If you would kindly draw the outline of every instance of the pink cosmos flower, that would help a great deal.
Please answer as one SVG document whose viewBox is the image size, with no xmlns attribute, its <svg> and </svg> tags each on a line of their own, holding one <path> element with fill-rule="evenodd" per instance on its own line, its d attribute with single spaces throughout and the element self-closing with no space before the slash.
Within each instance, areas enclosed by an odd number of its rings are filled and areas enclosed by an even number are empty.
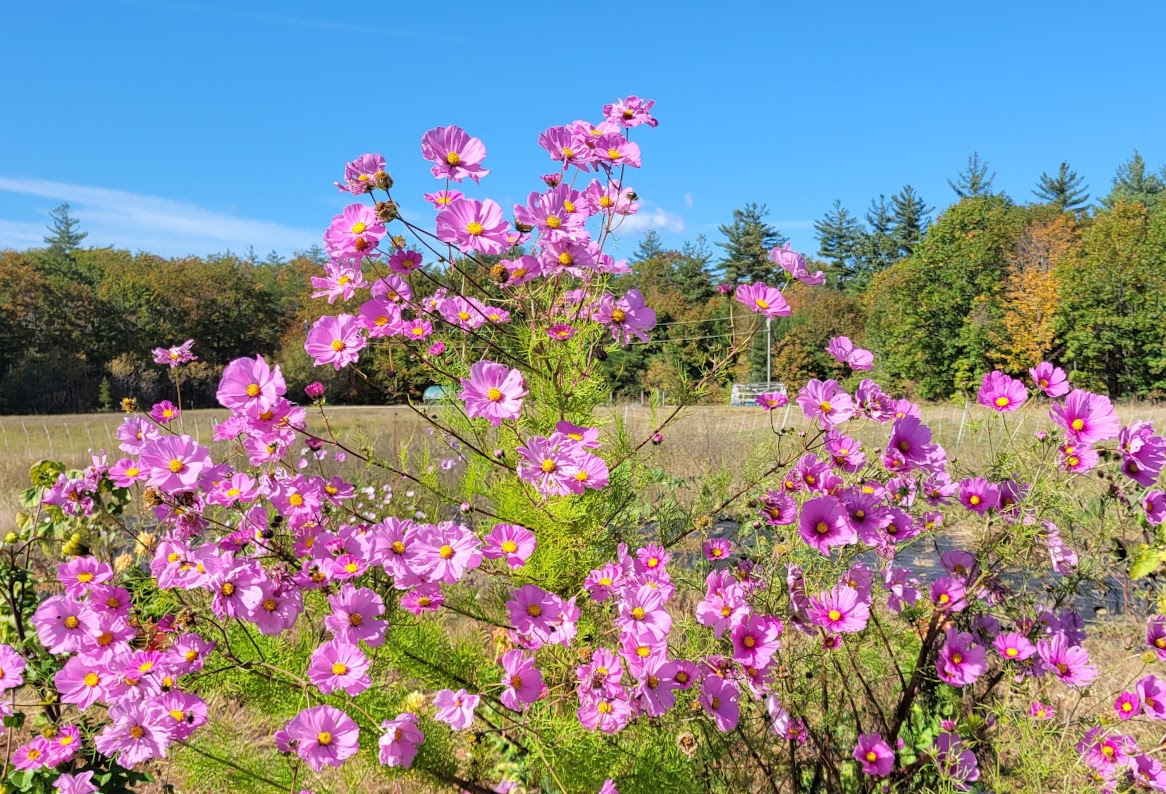
<svg viewBox="0 0 1166 794">
<path fill-rule="evenodd" d="M 540 147 L 547 151 L 551 159 L 562 163 L 564 171 L 569 165 L 574 165 L 582 169 L 586 169 L 592 157 L 592 150 L 576 131 L 564 126 L 551 126 L 539 135 L 538 142 Z"/>
<path fill-rule="evenodd" d="M 860 764 L 863 774 L 882 777 L 891 774 L 894 762 L 894 752 L 884 739 L 878 733 L 860 734 L 852 755 Z"/>
<path fill-rule="evenodd" d="M 546 633 L 551 627 L 551 621 L 555 617 L 559 607 L 555 597 L 535 585 L 524 585 L 513 591 L 512 599 L 506 602 L 511 624 L 519 634 Z"/>
<path fill-rule="evenodd" d="M 359 727 L 347 714 L 332 706 L 318 705 L 303 710 L 290 720 L 285 729 L 286 740 L 293 745 L 295 751 L 314 771 L 319 772 L 326 766 L 338 767 L 358 752 Z"/>
<path fill-rule="evenodd" d="M 9 645 L 0 645 L 0 692 L 20 687 L 23 683 L 23 676 L 26 666 L 24 659 Z"/>
<path fill-rule="evenodd" d="M 1015 412 L 1024 404 L 1028 396 L 1027 391 L 1020 381 L 998 371 L 991 371 L 985 375 L 983 382 L 978 394 L 977 400 L 980 405 L 990 408 L 998 412 Z"/>
<path fill-rule="evenodd" d="M 720 731 L 725 732 L 731 731 L 736 727 L 739 720 L 739 690 L 736 684 L 718 675 L 707 675 L 702 683 L 700 701 Z"/>
<path fill-rule="evenodd" d="M 462 387 L 459 397 L 465 404 L 467 416 L 471 418 L 484 417 L 493 427 L 498 427 L 504 419 L 519 419 L 523 399 L 528 393 L 525 387 L 525 381 L 520 371 L 486 360 L 481 360 L 471 365 L 469 377 L 460 379 Z"/>
<path fill-rule="evenodd" d="M 602 134 L 594 143 L 593 154 L 595 161 L 607 168 L 618 168 L 623 166 L 637 168 L 641 167 L 641 153 L 638 144 L 628 140 L 618 132 Z"/>
<path fill-rule="evenodd" d="M 732 542 L 725 538 L 712 538 L 702 543 L 702 551 L 705 557 L 710 561 L 714 562 L 725 559 L 729 556 L 732 550 Z"/>
<path fill-rule="evenodd" d="M 788 241 L 783 247 L 776 247 L 769 252 L 770 259 L 793 277 L 797 279 L 808 286 L 814 286 L 824 284 L 825 280 L 823 272 L 818 270 L 814 275 L 809 273 L 803 255 L 791 249 L 791 245 Z"/>
<path fill-rule="evenodd" d="M 508 229 L 500 206 L 490 198 L 482 202 L 475 199 L 461 198 L 452 202 L 438 216 L 436 223 L 436 233 L 440 240 L 454 245 L 465 253 L 476 252 L 489 255 L 501 254 L 510 247 L 507 237 Z"/>
<path fill-rule="evenodd" d="M 844 585 L 838 585 L 829 592 L 809 599 L 807 612 L 814 624 L 831 633 L 855 633 L 864 629 L 869 618 L 869 605 L 861 600 L 856 590 Z"/>
<path fill-rule="evenodd" d="M 313 652 L 307 671 L 308 678 L 324 695 L 340 690 L 351 696 L 357 695 L 367 689 L 371 682 L 368 672 L 370 664 L 367 658 L 356 645 L 337 639 L 322 644 Z"/>
<path fill-rule="evenodd" d="M 580 690 L 580 702 L 576 715 L 581 725 L 588 730 L 597 730 L 610 734 L 618 732 L 626 726 L 632 714 L 630 705 L 625 694 L 611 695 L 586 695 Z"/>
<path fill-rule="evenodd" d="M 755 402 L 766 411 L 786 406 L 789 402 L 789 398 L 786 394 L 779 392 L 768 392 L 756 395 Z"/>
<path fill-rule="evenodd" d="M 486 156 L 486 148 L 480 139 L 471 137 L 463 130 L 456 126 L 433 128 L 424 134 L 421 143 L 421 150 L 424 158 L 434 164 L 430 172 L 438 179 L 449 179 L 459 182 L 468 177 L 476 183 L 490 171 L 479 166 Z"/>
<path fill-rule="evenodd" d="M 873 354 L 869 351 L 855 346 L 847 336 L 833 337 L 827 345 L 826 352 L 841 363 L 846 364 L 854 371 L 873 370 Z"/>
<path fill-rule="evenodd" d="M 1071 644 L 1064 634 L 1058 633 L 1050 640 L 1041 640 L 1037 642 L 1037 652 L 1054 676 L 1069 685 L 1080 687 L 1088 686 L 1097 676 L 1097 668 L 1089 663 L 1089 656 L 1083 647 Z"/>
<path fill-rule="evenodd" d="M 86 637 L 97 637 L 100 633 L 100 622 L 97 614 L 87 604 L 68 596 L 55 596 L 47 599 L 39 606 L 33 616 L 32 621 L 42 645 L 52 654 L 81 651 Z"/>
<path fill-rule="evenodd" d="M 504 689 L 500 699 L 503 705 L 515 711 L 521 711 L 541 698 L 543 689 L 543 678 L 541 673 L 535 666 L 534 658 L 527 657 L 521 649 L 513 649 L 504 654 L 500 661 L 503 668 L 502 682 Z"/>
<path fill-rule="evenodd" d="M 534 191 L 529 194 L 526 205 L 515 205 L 514 210 L 517 222 L 538 229 L 542 241 L 552 243 L 574 240 L 583 241 L 586 234 L 583 225 L 586 219 L 580 208 L 582 200 L 581 195 L 567 184 L 561 184 L 544 193 Z M 566 261 L 559 263 L 568 267 L 572 262 Z M 559 252 L 555 251 L 554 258 L 558 257 Z"/>
<path fill-rule="evenodd" d="M 982 515 L 999 504 L 999 487 L 980 477 L 964 479 L 960 484 L 959 500 L 969 510 Z"/>
<path fill-rule="evenodd" d="M 159 714 L 143 703 L 137 703 L 121 700 L 109 710 L 111 721 L 94 740 L 97 751 L 108 756 L 118 754 L 118 764 L 126 768 L 131 768 L 144 761 L 165 756 L 170 739 Z"/>
<path fill-rule="evenodd" d="M 519 525 L 501 523 L 496 525 L 484 539 L 482 554 L 486 559 L 505 559 L 510 568 L 515 569 L 522 567 L 536 548 L 536 538 L 533 532 Z"/>
<path fill-rule="evenodd" d="M 312 276 L 310 280 L 314 289 L 310 297 L 315 298 L 326 297 L 330 305 L 339 299 L 346 301 L 352 299 L 357 289 L 369 287 L 360 270 L 359 263 L 353 260 L 334 260 L 325 264 L 325 277 Z"/>
<path fill-rule="evenodd" d="M 433 582 L 455 583 L 461 579 L 465 572 L 477 568 L 481 563 L 482 557 L 479 552 L 480 540 L 463 525 L 447 522 L 434 525 L 426 525 L 419 528 L 414 538 L 412 563 L 414 572 Z"/>
<path fill-rule="evenodd" d="M 644 342 L 648 341 L 647 332 L 656 326 L 656 311 L 646 305 L 642 294 L 637 289 L 633 289 L 617 300 L 608 293 L 603 296 L 593 314 L 593 320 L 609 327 L 614 338 L 621 344 L 626 346 L 633 336 Z"/>
<path fill-rule="evenodd" d="M 517 473 L 523 479 L 531 482 L 544 497 L 560 495 L 568 495 L 574 492 L 578 484 L 576 477 L 580 470 L 578 450 L 565 449 L 561 442 L 566 438 L 560 434 L 554 434 L 550 439 L 538 436 L 529 437 L 523 446 L 516 449 L 521 459 L 517 466 Z"/>
<path fill-rule="evenodd" d="M 664 604 L 664 599 L 659 591 L 649 586 L 639 586 L 633 593 L 630 588 L 625 592 L 619 607 L 619 615 L 613 622 L 623 630 L 634 633 L 638 636 L 648 634 L 658 640 L 665 638 L 671 630 L 672 619 Z"/>
<path fill-rule="evenodd" d="M 836 498 L 828 495 L 814 498 L 804 502 L 798 522 L 798 533 L 806 543 L 824 555 L 829 556 L 831 547 L 848 545 L 857 539 L 856 533 L 847 521 L 845 514 Z"/>
<path fill-rule="evenodd" d="M 779 637 L 782 631 L 782 624 L 779 618 L 757 615 L 751 615 L 741 620 L 733 629 L 730 636 L 734 648 L 733 659 L 746 667 L 765 668 L 769 664 L 780 645 Z"/>
<path fill-rule="evenodd" d="M 1166 684 L 1152 675 L 1148 675 L 1138 681 L 1136 686 L 1137 696 L 1143 711 L 1151 718 L 1157 720 L 1166 720 Z"/>
<path fill-rule="evenodd" d="M 172 368 L 191 361 L 198 360 L 198 357 L 191 353 L 191 349 L 194 343 L 194 339 L 189 339 L 180 345 L 168 348 L 156 348 L 152 351 L 154 356 L 155 363 L 168 365 Z"/>
<path fill-rule="evenodd" d="M 211 464 L 209 451 L 195 442 L 189 435 L 160 437 L 147 443 L 140 456 L 140 467 L 149 472 L 148 484 L 156 486 L 169 494 L 195 490 L 203 473 Z"/>
<path fill-rule="evenodd" d="M 420 745 L 424 743 L 424 735 L 420 728 L 416 714 L 406 712 L 401 714 L 395 719 L 382 722 L 381 727 L 384 732 L 378 741 L 380 763 L 390 767 L 401 767 L 406 769 L 411 766 Z"/>
<path fill-rule="evenodd" d="M 963 747 L 960 737 L 956 733 L 944 732 L 937 737 L 935 760 L 940 771 L 957 789 L 967 791 L 972 788 L 966 784 L 978 780 L 980 774 L 976 757 L 972 751 Z"/>
<path fill-rule="evenodd" d="M 741 303 L 751 310 L 771 319 L 789 315 L 791 310 L 780 290 L 770 287 L 763 282 L 757 282 L 751 285 L 742 284 L 737 287 L 735 296 L 737 301 Z"/>
<path fill-rule="evenodd" d="M 635 95 L 630 95 L 624 99 L 617 99 L 614 103 L 603 105 L 603 114 L 609 122 L 630 128 L 645 124 L 650 127 L 657 127 L 658 121 L 649 114 L 656 101 L 651 99 L 646 101 Z"/>
<path fill-rule="evenodd" d="M 1072 390 L 1062 403 L 1054 405 L 1050 411 L 1050 417 L 1054 423 L 1064 428 L 1066 438 L 1071 444 L 1091 444 L 1117 437 L 1120 429 L 1120 422 L 1108 397 L 1081 390 Z"/>
<path fill-rule="evenodd" d="M 1142 710 L 1142 705 L 1139 697 L 1136 692 L 1125 691 L 1119 694 L 1114 703 L 1114 710 L 1119 718 L 1124 721 L 1141 714 Z"/>
<path fill-rule="evenodd" d="M 854 404 L 849 394 L 841 388 L 835 380 L 820 381 L 812 378 L 799 392 L 798 403 L 808 419 L 817 420 L 823 429 L 829 429 L 850 419 L 854 414 Z"/>
<path fill-rule="evenodd" d="M 256 417 L 275 406 L 277 399 L 286 393 L 286 385 L 278 365 L 271 369 L 261 355 L 252 359 L 242 358 L 232 361 L 225 369 L 215 397 L 222 406 L 250 417 Z"/>
<path fill-rule="evenodd" d="M 1141 503 L 1148 522 L 1153 526 L 1160 526 L 1166 519 L 1166 493 L 1158 489 L 1154 489 L 1146 492 Z"/>
<path fill-rule="evenodd" d="M 313 357 L 316 367 L 331 363 L 336 371 L 358 360 L 360 351 L 366 343 L 362 325 L 354 315 L 341 314 L 336 316 L 325 315 L 319 318 L 308 333 L 305 341 L 304 348 L 308 355 Z"/>
<path fill-rule="evenodd" d="M 1051 398 L 1057 398 L 1069 392 L 1069 388 L 1067 375 L 1062 369 L 1047 362 L 1043 362 L 1030 369 L 1029 373 L 1035 385 L 1047 396 Z"/>
<path fill-rule="evenodd" d="M 1039 701 L 1033 701 L 1029 706 L 1028 715 L 1033 718 L 1043 720 L 1050 720 L 1054 718 L 1055 712 L 1054 708 Z"/>
<path fill-rule="evenodd" d="M 99 791 L 96 785 L 92 782 L 95 772 L 92 770 L 73 774 L 63 773 L 54 780 L 53 786 L 59 794 L 92 794 Z"/>
<path fill-rule="evenodd" d="M 326 252 L 332 257 L 339 259 L 357 259 L 367 256 L 377 256 L 375 249 L 386 232 L 385 226 L 372 207 L 359 203 L 349 205 L 339 214 L 334 216 L 323 237 Z"/>
<path fill-rule="evenodd" d="M 379 154 L 366 153 L 361 155 L 355 160 L 347 163 L 345 168 L 344 183 L 334 183 L 340 192 L 346 192 L 356 195 L 370 193 L 376 187 L 384 188 L 388 185 L 385 158 Z"/>
<path fill-rule="evenodd" d="M 433 705 L 437 710 L 435 716 L 437 720 L 447 723 L 453 730 L 464 730 L 472 724 L 475 710 L 480 701 L 480 695 L 471 695 L 464 689 L 460 689 L 456 693 L 446 688 L 436 693 L 433 699 Z"/>
<path fill-rule="evenodd" d="M 83 597 L 93 586 L 109 582 L 113 577 L 113 569 L 107 564 L 99 561 L 92 557 L 78 557 L 66 562 L 59 564 L 57 570 L 57 578 L 65 587 L 67 595 L 77 598 Z M 0 646 L 0 659 L 2 655 L 4 646 Z"/>
<path fill-rule="evenodd" d="M 986 650 L 970 633 L 958 632 L 953 629 L 947 632 L 946 641 L 939 653 L 936 662 L 936 668 L 939 678 L 946 683 L 955 686 L 964 686 L 977 680 L 986 670 Z"/>
<path fill-rule="evenodd" d="M 337 593 L 327 598 L 332 613 L 324 618 L 324 624 L 337 640 L 353 644 L 363 641 L 372 648 L 381 645 L 385 641 L 386 622 L 378 617 L 386 611 L 380 595 L 368 588 L 358 588 L 346 582 Z"/>
<path fill-rule="evenodd" d="M 931 588 L 930 593 L 931 601 L 938 610 L 950 612 L 960 612 L 967 606 L 965 585 L 961 580 L 948 576 L 937 578 Z"/>
<path fill-rule="evenodd" d="M 62 669 L 54 675 L 54 685 L 61 698 L 61 702 L 72 704 L 83 710 L 87 709 L 96 702 L 103 701 L 109 697 L 109 692 L 116 682 L 116 676 L 106 670 L 106 665 L 100 660 L 81 655 L 76 655 L 69 658 Z"/>
<path fill-rule="evenodd" d="M 424 199 L 429 202 L 439 211 L 443 210 L 452 202 L 464 196 L 462 192 L 455 190 L 442 190 L 431 193 L 427 193 L 423 195 Z"/>
<path fill-rule="evenodd" d="M 1016 632 L 1000 633 L 993 641 L 993 647 L 1002 659 L 1013 661 L 1024 661 L 1036 654 L 1036 648 L 1030 640 L 1023 634 Z"/>
</svg>

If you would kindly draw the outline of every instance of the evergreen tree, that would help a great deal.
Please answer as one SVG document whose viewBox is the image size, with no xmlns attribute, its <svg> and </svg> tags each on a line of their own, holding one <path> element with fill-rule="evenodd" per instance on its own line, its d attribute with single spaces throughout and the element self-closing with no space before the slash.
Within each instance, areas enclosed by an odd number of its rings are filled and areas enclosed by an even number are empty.
<svg viewBox="0 0 1166 794">
<path fill-rule="evenodd" d="M 865 216 L 869 230 L 864 233 L 858 247 L 859 271 L 850 291 L 864 290 L 873 275 L 893 265 L 900 257 L 899 246 L 894 235 L 894 215 L 885 195 L 881 194 L 877 200 L 873 199 Z"/>
<path fill-rule="evenodd" d="M 965 169 L 959 172 L 956 181 L 948 180 L 950 186 L 960 199 L 992 195 L 991 187 L 995 177 L 995 171 L 988 177 L 988 164 L 980 158 L 978 152 L 973 152 L 969 157 Z"/>
<path fill-rule="evenodd" d="M 51 233 L 43 238 L 52 253 L 70 256 L 87 236 L 87 232 L 78 231 L 79 220 L 71 214 L 71 206 L 67 203 L 63 203 L 50 211 L 51 223 L 48 227 Z"/>
<path fill-rule="evenodd" d="M 633 262 L 641 262 L 658 257 L 663 253 L 663 249 L 659 235 L 657 231 L 653 229 L 648 229 L 633 255 Z"/>
<path fill-rule="evenodd" d="M 1151 209 L 1155 206 L 1166 187 L 1166 178 L 1146 173 L 1146 163 L 1136 148 L 1130 161 L 1119 166 L 1113 181 L 1113 187 L 1109 195 L 1102 199 L 1103 206 L 1112 209 L 1118 200 L 1138 201 Z"/>
<path fill-rule="evenodd" d="M 814 225 L 819 243 L 819 254 L 833 265 L 835 280 L 840 284 L 846 284 L 854 280 L 858 271 L 859 248 L 863 238 L 864 232 L 860 222 L 836 199 L 831 210 L 820 220 L 815 221 Z"/>
<path fill-rule="evenodd" d="M 776 267 L 769 258 L 769 250 L 786 242 L 786 238 L 765 220 L 769 213 L 765 204 L 749 203 L 744 208 L 733 210 L 733 224 L 719 226 L 719 231 L 726 237 L 726 241 L 716 243 L 726 252 L 719 264 L 724 280 L 730 283 L 749 282 L 771 278 Z"/>
<path fill-rule="evenodd" d="M 925 236 L 928 220 L 928 216 L 932 209 L 926 205 L 921 196 L 908 184 L 898 193 L 893 195 L 891 199 L 893 207 L 894 223 L 893 237 L 902 256 L 910 256 Z"/>
<path fill-rule="evenodd" d="M 1042 173 L 1037 188 L 1032 192 L 1045 203 L 1055 206 L 1062 211 L 1073 211 L 1085 207 L 1089 199 L 1088 186 L 1083 184 L 1083 178 L 1070 168 L 1066 162 L 1061 162 L 1057 174 L 1051 177 L 1048 173 Z"/>
<path fill-rule="evenodd" d="M 704 302 L 711 298 L 715 293 L 709 266 L 712 256 L 705 237 L 702 233 L 694 243 L 685 242 L 674 266 L 673 279 L 676 287 L 688 302 L 695 304 Z"/>
</svg>

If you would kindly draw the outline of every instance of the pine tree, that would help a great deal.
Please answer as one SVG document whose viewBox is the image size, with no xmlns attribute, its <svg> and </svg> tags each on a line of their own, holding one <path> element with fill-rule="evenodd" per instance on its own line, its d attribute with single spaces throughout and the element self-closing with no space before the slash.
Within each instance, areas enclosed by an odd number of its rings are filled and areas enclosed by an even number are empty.
<svg viewBox="0 0 1166 794">
<path fill-rule="evenodd" d="M 685 242 L 674 266 L 673 279 L 677 288 L 688 302 L 697 304 L 707 301 L 716 293 L 708 267 L 712 257 L 705 235 L 699 235 L 695 243 Z"/>
<path fill-rule="evenodd" d="M 1088 185 L 1083 185 L 1083 178 L 1070 168 L 1066 162 L 1061 162 L 1056 176 L 1051 176 L 1047 173 L 1042 173 L 1037 186 L 1033 193 L 1045 203 L 1055 206 L 1062 211 L 1072 211 L 1086 207 L 1089 198 Z"/>
<path fill-rule="evenodd" d="M 865 215 L 865 219 L 869 229 L 860 240 L 858 249 L 859 269 L 853 288 L 859 290 L 864 289 L 870 278 L 875 274 L 891 266 L 900 258 L 900 250 L 894 234 L 894 215 L 885 195 L 881 194 L 877 200 L 873 199 Z"/>
<path fill-rule="evenodd" d="M 917 194 L 912 186 L 908 184 L 898 193 L 893 195 L 891 199 L 893 207 L 894 221 L 894 239 L 902 256 L 910 256 L 924 237 L 928 223 L 928 216 L 932 209 L 926 205 L 921 196 Z"/>
<path fill-rule="evenodd" d="M 727 239 L 716 244 L 725 250 L 725 255 L 719 263 L 724 280 L 730 283 L 751 282 L 771 278 L 776 267 L 769 258 L 769 250 L 786 242 L 786 238 L 765 220 L 769 211 L 764 204 L 750 203 L 743 208 L 734 210 L 732 224 L 718 226 L 719 230 Z"/>
<path fill-rule="evenodd" d="M 641 262 L 658 257 L 663 253 L 663 249 L 659 235 L 657 231 L 653 229 L 648 229 L 633 255 L 633 262 Z"/>
<path fill-rule="evenodd" d="M 991 187 L 995 177 L 995 172 L 988 176 L 988 164 L 980 158 L 978 152 L 973 152 L 968 159 L 966 168 L 958 173 L 957 181 L 947 180 L 950 186 L 960 199 L 992 195 Z"/>
<path fill-rule="evenodd" d="M 1156 205 L 1166 187 L 1166 178 L 1153 174 L 1146 175 L 1146 163 L 1136 148 L 1130 161 L 1119 166 L 1113 181 L 1113 187 L 1109 195 L 1102 199 L 1102 204 L 1107 208 L 1112 209 L 1116 202 L 1123 199 L 1140 202 L 1151 209 Z"/>
<path fill-rule="evenodd" d="M 835 280 L 840 284 L 847 284 L 855 279 L 858 269 L 859 250 L 864 233 L 861 223 L 836 199 L 831 210 L 820 220 L 813 223 L 819 242 L 819 255 L 833 264 Z"/>
<path fill-rule="evenodd" d="M 51 251 L 56 254 L 68 255 L 73 253 L 87 236 L 87 232 L 78 231 L 79 220 L 71 214 L 71 206 L 67 203 L 63 203 L 50 211 L 51 224 L 48 228 L 51 234 L 42 238 Z"/>
</svg>

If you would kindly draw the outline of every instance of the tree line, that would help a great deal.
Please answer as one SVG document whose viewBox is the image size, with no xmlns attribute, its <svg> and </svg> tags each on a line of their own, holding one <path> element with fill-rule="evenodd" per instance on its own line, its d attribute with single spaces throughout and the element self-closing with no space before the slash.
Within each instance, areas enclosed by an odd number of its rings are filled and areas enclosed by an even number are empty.
<svg viewBox="0 0 1166 794">
<path fill-rule="evenodd" d="M 769 335 L 754 317 L 735 310 L 728 285 L 759 280 L 777 284 L 783 275 L 767 253 L 787 241 L 762 204 L 750 203 L 734 212 L 713 243 L 702 236 L 677 248 L 666 248 L 654 232 L 646 234 L 612 290 L 639 289 L 657 312 L 659 325 L 650 342 L 615 351 L 603 362 L 617 398 L 656 389 L 680 397 L 735 335 L 757 331 L 749 356 L 717 382 L 725 390 L 734 380 L 763 380 L 769 360 L 773 378 L 795 389 L 811 378 L 849 376 L 823 349 L 830 336 L 845 335 L 876 352 L 876 376 L 918 399 L 948 399 L 970 392 L 989 367 L 1019 374 L 1042 360 L 1053 360 L 1068 370 L 1074 383 L 1119 397 L 1156 398 L 1166 395 L 1166 167 L 1155 173 L 1137 152 L 1114 175 L 1108 193 L 1092 204 L 1088 184 L 1066 163 L 1043 175 L 1025 203 L 993 189 L 994 173 L 976 152 L 950 183 L 956 201 L 937 215 L 911 185 L 873 199 L 861 219 L 837 201 L 814 226 L 820 247 L 806 258 L 811 271 L 823 269 L 828 283 L 811 289 L 796 283 L 787 296 L 794 314 L 773 322 Z M 382 403 L 418 395 L 428 384 L 408 356 L 388 344 L 369 348 L 366 366 L 397 385 L 391 393 L 379 392 L 350 374 L 312 367 L 302 347 L 307 325 L 321 313 L 344 310 L 311 298 L 310 275 L 318 274 L 325 257 L 318 247 L 286 258 L 253 253 L 171 258 L 110 248 L 84 247 L 85 234 L 65 204 L 55 210 L 43 248 L 0 251 L 0 414 L 55 413 L 110 409 L 129 395 L 146 404 L 172 396 L 171 371 L 153 363 L 151 349 L 195 338 L 198 361 L 181 369 L 183 397 L 189 406 L 211 406 L 221 368 L 233 358 L 260 353 L 281 363 L 293 391 L 321 379 L 335 402 Z M 725 394 L 715 388 L 706 399 L 723 402 Z"/>
</svg>

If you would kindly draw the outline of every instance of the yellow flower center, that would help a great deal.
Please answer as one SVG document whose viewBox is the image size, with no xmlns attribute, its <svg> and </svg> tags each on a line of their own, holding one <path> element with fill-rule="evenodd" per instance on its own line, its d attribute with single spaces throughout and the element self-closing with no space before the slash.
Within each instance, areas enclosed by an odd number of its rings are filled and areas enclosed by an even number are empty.
<svg viewBox="0 0 1166 794">
<path fill-rule="evenodd" d="M 451 166 L 457 166 L 460 162 L 460 155 L 455 152 L 449 152 L 445 158 L 447 163 Z"/>
<path fill-rule="evenodd" d="M 254 398 L 259 396 L 261 392 L 260 386 L 256 383 L 250 383 L 246 388 L 246 395 L 250 398 Z"/>
<path fill-rule="evenodd" d="M 94 574 L 90 572 L 83 572 L 77 575 L 77 580 L 82 583 L 88 583 L 94 580 Z"/>
<path fill-rule="evenodd" d="M 353 613 L 349 615 L 348 620 L 350 626 L 354 627 L 358 627 L 362 625 L 363 621 L 363 616 L 358 613 Z"/>
<path fill-rule="evenodd" d="M 235 589 L 235 585 L 230 582 L 226 582 L 221 585 L 220 591 L 222 595 L 226 597 L 230 597 L 234 595 Z"/>
<path fill-rule="evenodd" d="M 1071 428 L 1075 431 L 1080 431 L 1084 429 L 1085 424 L 1083 420 L 1078 418 L 1071 421 Z"/>
<path fill-rule="evenodd" d="M 841 616 L 841 612 L 837 609 L 833 609 L 828 612 L 828 618 L 832 621 L 836 621 L 840 620 Z"/>
<path fill-rule="evenodd" d="M 507 540 L 502 543 L 501 547 L 503 551 L 509 554 L 517 551 L 517 544 L 511 540 Z"/>
<path fill-rule="evenodd" d="M 828 401 L 821 401 L 819 405 L 820 410 L 825 413 L 829 413 L 832 409 L 832 404 Z"/>
<path fill-rule="evenodd" d="M 865 757 L 868 763 L 875 763 L 878 759 L 878 755 L 872 750 L 866 753 Z"/>
<path fill-rule="evenodd" d="M 610 714 L 613 709 L 612 705 L 608 702 L 602 700 L 596 707 L 598 712 L 605 714 Z"/>
<path fill-rule="evenodd" d="M 349 669 L 343 662 L 337 662 L 332 665 L 331 670 L 333 674 L 339 676 L 346 675 Z"/>
<path fill-rule="evenodd" d="M 615 160 L 620 160 L 621 154 L 618 150 L 613 148 L 609 148 L 607 153 L 610 159 Z"/>
<path fill-rule="evenodd" d="M 599 205 L 605 208 L 610 208 L 614 203 L 610 197 L 605 195 L 599 199 Z"/>
<path fill-rule="evenodd" d="M 722 617 L 729 617 L 732 613 L 732 609 L 728 606 L 723 606 L 720 610 Z"/>
<path fill-rule="evenodd" d="M 953 664 L 961 664 L 963 659 L 962 654 L 956 652 L 951 655 L 951 660 Z"/>
<path fill-rule="evenodd" d="M 742 644 L 747 648 L 753 648 L 756 643 L 756 639 L 751 635 L 747 635 L 742 639 Z"/>
<path fill-rule="evenodd" d="M 626 312 L 621 309 L 614 309 L 612 312 L 612 318 L 613 322 L 620 323 L 624 322 L 626 318 Z"/>
<path fill-rule="evenodd" d="M 132 738 L 137 739 L 141 739 L 145 735 L 145 731 L 141 726 L 135 725 L 130 729 L 129 734 Z"/>
<path fill-rule="evenodd" d="M 542 471 L 546 473 L 553 473 L 557 469 L 557 465 L 555 461 L 549 458 L 544 460 L 541 466 Z"/>
<path fill-rule="evenodd" d="M 78 617 L 70 615 L 65 618 L 63 622 L 65 627 L 71 630 L 75 629 L 79 626 L 79 622 Z"/>
<path fill-rule="evenodd" d="M 289 498 L 289 503 L 293 506 L 301 506 L 304 502 L 303 496 L 297 493 L 293 493 Z"/>
<path fill-rule="evenodd" d="M 132 466 L 125 469 L 124 474 L 128 477 L 135 477 L 140 474 L 140 470 L 137 466 Z"/>
<path fill-rule="evenodd" d="M 563 266 L 569 266 L 573 264 L 573 256 L 567 252 L 562 252 L 558 258 L 558 262 Z"/>
<path fill-rule="evenodd" d="M 532 617 L 537 617 L 541 616 L 542 612 L 542 607 L 538 604 L 530 604 L 527 608 L 527 614 Z"/>
<path fill-rule="evenodd" d="M 331 744 L 333 740 L 332 733 L 325 731 L 319 733 L 317 736 L 317 743 L 322 746 L 327 746 Z"/>
<path fill-rule="evenodd" d="M 176 458 L 169 461 L 168 467 L 171 472 L 176 474 L 182 472 L 185 468 L 185 464 L 179 459 Z"/>
<path fill-rule="evenodd" d="M 815 530 L 818 534 L 823 535 L 829 533 L 829 527 L 827 523 L 823 521 L 819 521 L 815 526 Z"/>
<path fill-rule="evenodd" d="M 262 603 L 262 608 L 266 611 L 270 613 L 274 612 L 278 608 L 278 604 L 276 600 L 272 598 L 265 598 Z"/>
<path fill-rule="evenodd" d="M 975 494 L 974 494 L 969 497 L 969 503 L 972 505 L 977 505 L 981 503 L 981 497 Z"/>
<path fill-rule="evenodd" d="M 476 236 L 482 234 L 484 228 L 481 223 L 475 221 L 468 223 L 466 228 L 468 233 L 473 236 Z"/>
<path fill-rule="evenodd" d="M 349 562 L 344 566 L 344 570 L 348 573 L 354 573 L 358 572 L 360 567 L 358 563 L 354 562 Z"/>
<path fill-rule="evenodd" d="M 450 545 L 442 545 L 439 550 L 439 556 L 443 559 L 450 559 L 454 555 L 454 551 Z"/>
<path fill-rule="evenodd" d="M 637 606 L 631 610 L 631 616 L 636 620 L 641 620 L 645 617 L 646 613 L 643 607 Z"/>
<path fill-rule="evenodd" d="M 352 233 L 359 235 L 365 232 L 367 228 L 366 224 L 359 221 L 352 226 Z"/>
<path fill-rule="evenodd" d="M 183 721 L 186 716 L 185 712 L 181 710 L 171 710 L 169 713 L 171 717 L 177 721 Z"/>
<path fill-rule="evenodd" d="M 398 540 L 393 542 L 391 546 L 392 551 L 396 554 L 400 555 L 405 553 L 406 549 L 405 545 L 402 541 Z"/>
<path fill-rule="evenodd" d="M 342 351 L 346 348 L 346 344 L 343 340 L 338 339 L 331 341 L 331 347 L 333 351 L 338 352 Z"/>
<path fill-rule="evenodd" d="M 98 674 L 91 672 L 84 676 L 83 681 L 84 685 L 91 688 L 97 686 L 100 680 Z"/>
<path fill-rule="evenodd" d="M 504 396 L 502 391 L 494 386 L 488 389 L 486 396 L 491 402 L 499 402 Z"/>
<path fill-rule="evenodd" d="M 550 215 L 546 220 L 546 224 L 548 228 L 553 229 L 557 229 L 561 227 L 562 223 L 561 219 L 555 215 Z"/>
<path fill-rule="evenodd" d="M 997 407 L 1007 407 L 1011 402 L 1009 398 L 1005 396 L 1001 396 L 996 398 L 994 402 Z"/>
</svg>

